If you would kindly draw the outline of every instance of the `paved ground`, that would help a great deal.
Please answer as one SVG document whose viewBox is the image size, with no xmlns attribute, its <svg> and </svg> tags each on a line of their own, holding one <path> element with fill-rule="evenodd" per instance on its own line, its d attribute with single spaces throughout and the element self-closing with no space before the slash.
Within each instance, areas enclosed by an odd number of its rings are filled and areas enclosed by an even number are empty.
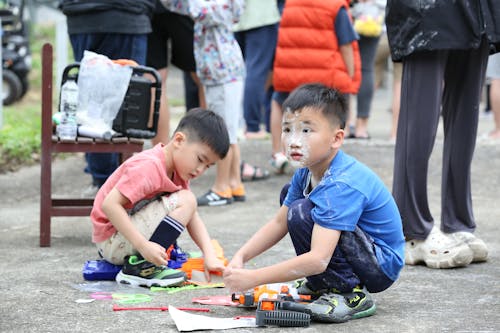
<svg viewBox="0 0 500 333">
<path fill-rule="evenodd" d="M 168 313 L 150 311 L 112 312 L 112 301 L 100 300 L 89 303 L 77 303 L 78 299 L 88 299 L 92 291 L 115 291 L 117 287 L 111 284 L 85 282 L 82 277 L 82 267 L 85 261 L 96 258 L 96 251 L 90 240 L 91 228 L 89 218 L 52 218 L 52 247 L 38 248 L 39 222 L 39 193 L 40 173 L 39 166 L 34 166 L 0 176 L 0 332 L 105 332 L 144 331 L 175 332 L 176 328 Z M 500 232 L 498 226 L 500 219 L 499 193 L 500 189 L 500 144 L 481 140 L 478 144 L 473 164 L 473 198 L 478 227 L 477 235 L 485 240 L 491 249 L 488 263 L 470 265 L 464 269 L 434 270 L 422 266 L 405 267 L 398 282 L 386 292 L 373 295 L 379 307 L 375 316 L 338 325 L 313 325 L 306 329 L 261 328 L 234 330 L 240 332 L 328 332 L 332 330 L 346 332 L 364 331 L 371 332 L 500 332 Z M 266 181 L 247 183 L 248 201 L 225 207 L 199 209 L 214 239 L 218 239 L 225 251 L 227 258 L 231 256 L 258 227 L 272 216 L 277 207 L 279 190 L 289 177 L 275 176 Z M 372 140 L 346 143 L 345 150 L 375 170 L 390 188 L 392 183 L 393 147 L 387 140 L 390 123 L 388 91 L 382 90 L 377 92 L 370 128 Z M 57 193 L 78 193 L 88 185 L 89 179 L 82 171 L 84 164 L 81 156 L 68 156 L 54 161 L 56 178 L 54 183 Z M 224 289 L 207 289 L 170 294 L 152 293 L 152 300 L 142 306 L 192 306 L 191 299 L 196 296 L 228 294 Z M 430 163 L 429 192 L 432 212 L 439 221 L 440 167 L 441 142 L 440 136 Z M 250 162 L 265 166 L 270 150 L 270 141 L 242 142 L 243 157 Z M 293 250 L 289 239 L 285 238 L 277 247 L 253 261 L 257 267 L 293 256 Z M 211 307 L 209 316 L 224 317 L 253 314 L 245 310 L 225 307 Z M 212 171 L 192 183 L 193 191 L 200 195 L 210 186 L 213 175 Z M 179 242 L 187 250 L 194 250 L 193 244 L 184 234 Z M 490 129 L 492 120 L 481 119 L 480 135 Z M 179 97 L 178 80 L 168 84 L 174 93 Z M 120 289 L 121 292 L 139 292 L 136 290 Z"/>
</svg>

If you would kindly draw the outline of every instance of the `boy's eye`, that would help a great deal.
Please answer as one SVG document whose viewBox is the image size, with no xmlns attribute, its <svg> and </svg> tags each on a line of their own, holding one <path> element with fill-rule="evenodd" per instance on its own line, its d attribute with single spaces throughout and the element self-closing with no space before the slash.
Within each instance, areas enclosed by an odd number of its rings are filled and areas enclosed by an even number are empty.
<svg viewBox="0 0 500 333">
<path fill-rule="evenodd" d="M 310 133 L 311 131 L 311 129 L 309 128 L 303 128 L 302 131 L 304 133 Z"/>
<path fill-rule="evenodd" d="M 289 133 L 290 132 L 290 128 L 286 127 L 285 126 L 282 130 L 283 133 Z"/>
</svg>

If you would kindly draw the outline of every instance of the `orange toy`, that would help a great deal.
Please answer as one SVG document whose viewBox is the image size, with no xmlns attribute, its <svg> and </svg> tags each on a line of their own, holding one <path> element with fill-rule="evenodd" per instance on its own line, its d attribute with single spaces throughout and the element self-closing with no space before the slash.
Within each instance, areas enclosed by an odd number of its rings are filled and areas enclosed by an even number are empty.
<svg viewBox="0 0 500 333">
<path fill-rule="evenodd" d="M 180 269 L 186 273 L 188 279 L 191 279 L 193 270 L 204 271 L 204 260 L 202 256 L 197 258 L 188 258 L 186 262 L 182 264 Z M 222 248 L 217 240 L 211 240 L 213 248 L 215 249 L 216 257 L 223 262 L 226 267 L 228 263 L 228 259 L 224 257 L 224 253 Z M 222 272 L 210 271 L 210 275 L 211 274 L 222 276 Z"/>
</svg>

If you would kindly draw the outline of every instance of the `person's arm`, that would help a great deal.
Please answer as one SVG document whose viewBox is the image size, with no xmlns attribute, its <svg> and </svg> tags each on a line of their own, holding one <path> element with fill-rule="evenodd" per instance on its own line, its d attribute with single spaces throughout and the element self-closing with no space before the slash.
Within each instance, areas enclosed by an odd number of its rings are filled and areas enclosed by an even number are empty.
<svg viewBox="0 0 500 333">
<path fill-rule="evenodd" d="M 349 16 L 346 8 L 342 7 L 337 14 L 334 22 L 335 32 L 338 41 L 340 52 L 344 62 L 348 75 L 352 78 L 355 72 L 354 59 L 354 52 L 352 42 L 359 38 L 353 27 L 351 19 Z"/>
<path fill-rule="evenodd" d="M 341 45 L 340 48 L 340 52 L 344 61 L 346 68 L 348 73 L 351 78 L 353 77 L 355 72 L 354 57 L 354 53 L 352 44 L 351 43 L 349 44 Z"/>
<path fill-rule="evenodd" d="M 304 277 L 318 274 L 324 272 L 332 256 L 341 232 L 337 230 L 327 229 L 316 224 L 313 228 L 310 251 L 285 261 L 269 266 L 253 270 L 243 269 L 228 267 L 224 273 L 224 280 L 225 286 L 229 288 L 231 292 L 243 292 L 256 286 L 268 283 L 275 283 L 289 281 Z"/>
<path fill-rule="evenodd" d="M 102 210 L 119 233 L 123 235 L 142 256 L 148 261 L 153 263 L 158 266 L 163 265 L 167 265 L 167 260 L 166 249 L 154 242 L 147 240 L 135 227 L 132 223 L 128 214 L 124 207 L 129 201 L 118 189 L 113 188 L 104 199 L 102 205 Z"/>
<path fill-rule="evenodd" d="M 210 280 L 209 271 L 223 271 L 225 267 L 223 263 L 216 257 L 215 249 L 213 248 L 209 234 L 204 223 L 199 216 L 198 212 L 195 212 L 191 221 L 188 223 L 187 228 L 190 236 L 203 253 L 205 269 L 205 276 L 208 282 Z"/>
</svg>

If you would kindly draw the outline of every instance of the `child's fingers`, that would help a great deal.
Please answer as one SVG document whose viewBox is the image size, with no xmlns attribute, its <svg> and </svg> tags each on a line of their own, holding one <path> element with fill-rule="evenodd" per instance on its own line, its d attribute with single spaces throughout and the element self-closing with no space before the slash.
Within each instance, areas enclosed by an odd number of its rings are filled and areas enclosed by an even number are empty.
<svg viewBox="0 0 500 333">
<path fill-rule="evenodd" d="M 208 270 L 204 270 L 204 272 L 205 278 L 207 282 L 210 282 L 211 278 L 210 276 L 210 272 Z"/>
</svg>

